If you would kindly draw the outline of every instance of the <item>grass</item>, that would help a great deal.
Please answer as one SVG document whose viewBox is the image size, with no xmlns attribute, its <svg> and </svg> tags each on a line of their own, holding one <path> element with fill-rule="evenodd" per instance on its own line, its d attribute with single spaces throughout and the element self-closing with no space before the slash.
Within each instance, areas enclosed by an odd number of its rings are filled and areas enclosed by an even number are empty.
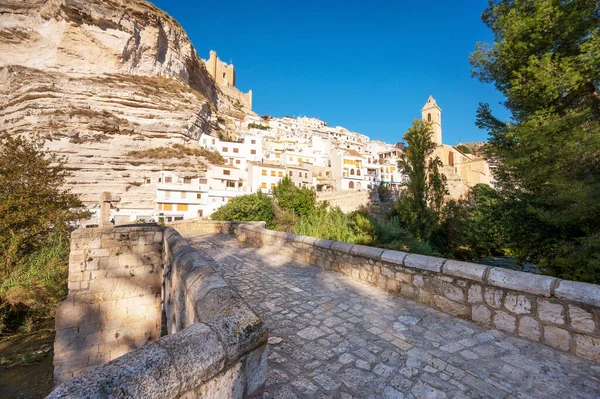
<svg viewBox="0 0 600 399">
<path fill-rule="evenodd" d="M 179 144 L 175 144 L 170 147 L 157 147 L 144 150 L 135 151 L 131 151 L 125 154 L 126 156 L 137 159 L 147 158 L 154 159 L 171 159 L 180 158 L 183 156 L 192 156 L 203 157 L 210 163 L 214 165 L 225 165 L 225 159 L 217 152 L 198 147 L 189 147 Z"/>
</svg>

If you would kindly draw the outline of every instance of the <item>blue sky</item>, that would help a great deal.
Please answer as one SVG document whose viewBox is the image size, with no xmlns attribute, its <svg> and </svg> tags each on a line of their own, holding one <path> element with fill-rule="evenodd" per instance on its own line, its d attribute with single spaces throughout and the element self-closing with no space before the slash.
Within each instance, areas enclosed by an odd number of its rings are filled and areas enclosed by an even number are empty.
<svg viewBox="0 0 600 399">
<path fill-rule="evenodd" d="M 448 144 L 470 141 L 486 141 L 487 133 L 474 126 L 475 112 L 479 102 L 489 102 L 500 118 L 507 119 L 509 114 L 499 104 L 503 98 L 493 87 L 471 78 L 468 56 L 477 41 L 492 41 L 492 35 L 479 18 L 487 4 L 487 0 L 428 1 L 315 1 L 291 2 L 265 1 L 261 2 L 235 1 L 221 2 L 156 0 L 154 4 L 169 13 L 183 26 L 200 56 L 207 59 L 210 49 L 215 49 L 221 59 L 228 62 L 232 60 L 236 69 L 238 88 L 244 91 L 253 90 L 254 110 L 257 114 L 308 116 L 322 118 L 331 126 L 339 125 L 387 142 L 398 142 L 415 117 L 420 117 L 420 110 L 431 93 L 442 109 L 443 141 Z"/>
</svg>

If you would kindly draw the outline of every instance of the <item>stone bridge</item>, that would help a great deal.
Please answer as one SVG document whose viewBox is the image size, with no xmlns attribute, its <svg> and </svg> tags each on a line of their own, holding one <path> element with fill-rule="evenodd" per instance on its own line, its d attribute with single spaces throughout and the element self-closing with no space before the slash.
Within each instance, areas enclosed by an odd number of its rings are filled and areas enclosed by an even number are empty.
<svg viewBox="0 0 600 399">
<path fill-rule="evenodd" d="M 97 367 L 81 350 L 61 352 L 68 323 L 78 323 L 76 340 L 86 345 L 89 329 L 84 322 L 86 311 L 78 318 L 62 316 L 64 309 L 57 311 L 56 380 L 68 380 L 54 390 L 50 397 L 143 397 L 385 398 L 600 398 L 600 345 L 599 322 L 600 289 L 596 286 L 495 268 L 275 232 L 264 229 L 263 225 L 193 222 L 180 222 L 175 224 L 183 239 L 172 228 L 160 233 L 171 255 L 155 261 L 154 271 L 162 270 L 162 301 L 153 290 L 147 304 L 152 323 L 133 332 L 133 328 L 116 327 L 115 334 L 128 335 L 128 350 L 141 347 L 122 356 L 123 347 L 114 352 L 116 359 Z M 116 248 L 105 253 L 83 251 L 84 263 L 94 264 L 94 256 L 121 257 L 136 249 L 130 245 L 132 239 L 146 248 L 136 250 L 148 258 L 147 237 L 160 242 L 156 228 L 136 228 Z M 90 292 L 103 277 L 79 276 L 79 247 L 71 255 L 69 300 Z M 212 291 L 235 289 L 220 305 L 209 298 Z M 158 372 L 150 360 L 163 360 L 156 349 L 164 350 L 171 363 Z M 98 231 L 78 241 L 75 234 L 73 247 L 96 240 Z M 156 339 L 156 314 L 163 313 L 161 338 Z M 195 305 L 182 306 L 183 297 L 199 299 Z M 179 278 L 193 290 L 174 289 Z M 94 342 L 97 353 L 110 342 Z M 139 320 L 134 309 L 122 317 Z M 99 261 L 98 265 L 113 265 L 113 270 L 121 270 L 115 263 Z M 155 388 L 161 384 L 176 387 L 170 390 Z M 140 391 L 140 384 L 151 386 L 153 390 Z M 117 227 L 101 234 L 116 234 Z M 268 331 L 268 351 L 263 349 Z M 128 268 L 133 280 L 137 272 Z M 114 307 L 121 308 L 124 302 L 116 302 Z M 195 380 L 184 387 L 186 378 Z M 109 244 L 100 240 L 99 248 Z M 181 319 L 173 324 L 169 317 Z M 106 339 L 96 333 L 95 340 Z"/>
</svg>

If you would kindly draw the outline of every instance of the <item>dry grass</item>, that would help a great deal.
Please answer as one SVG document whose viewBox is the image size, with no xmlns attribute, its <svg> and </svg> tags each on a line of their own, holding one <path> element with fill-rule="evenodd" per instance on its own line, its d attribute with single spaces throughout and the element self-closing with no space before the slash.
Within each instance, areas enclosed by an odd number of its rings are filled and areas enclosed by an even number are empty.
<svg viewBox="0 0 600 399">
<path fill-rule="evenodd" d="M 210 151 L 206 149 L 197 147 L 187 147 L 179 144 L 175 144 L 171 147 L 158 147 L 137 151 L 131 151 L 125 154 L 126 156 L 138 159 L 146 158 L 157 159 L 169 159 L 180 158 L 185 156 L 194 157 L 203 157 L 210 163 L 214 165 L 225 165 L 225 160 L 217 151 Z"/>
</svg>

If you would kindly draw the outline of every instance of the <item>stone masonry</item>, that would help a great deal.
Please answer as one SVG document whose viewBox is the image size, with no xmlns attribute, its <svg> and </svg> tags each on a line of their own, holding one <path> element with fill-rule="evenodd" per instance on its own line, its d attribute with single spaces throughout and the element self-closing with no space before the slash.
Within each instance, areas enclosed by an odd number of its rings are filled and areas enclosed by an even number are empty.
<svg viewBox="0 0 600 399">
<path fill-rule="evenodd" d="M 263 320 L 269 331 L 269 354 L 265 388 L 257 398 L 288 398 L 349 399 L 358 398 L 451 399 L 482 398 L 507 399 L 594 399 L 600 397 L 600 364 L 498 330 L 490 329 L 414 301 L 353 277 L 291 259 L 281 251 L 277 253 L 266 246 L 259 248 L 241 245 L 232 235 L 211 235 L 190 231 L 182 233 L 197 250 L 253 308 Z"/>
<path fill-rule="evenodd" d="M 267 355 L 267 331 L 262 321 L 248 305 L 174 229 L 151 225 L 78 230 L 73 233 L 69 269 L 69 297 L 59 305 L 56 313 L 55 380 L 60 383 L 48 397 L 53 398 L 75 397 L 104 398 L 116 392 L 122 398 L 174 398 L 178 397 L 237 398 L 250 397 L 262 387 L 265 378 Z"/>
<path fill-rule="evenodd" d="M 570 281 L 494 267 L 345 243 L 326 240 L 267 230 L 257 226 L 241 225 L 236 231 L 237 238 L 248 245 L 271 248 L 296 260 L 316 265 L 326 270 L 334 271 L 377 286 L 388 291 L 423 303 L 459 317 L 558 349 L 591 360 L 600 361 L 600 286 Z"/>
<path fill-rule="evenodd" d="M 161 325 L 161 277 L 163 229 L 158 227 L 119 227 L 106 229 L 76 230 L 72 235 L 69 263 L 68 297 L 56 309 L 56 332 L 54 364 L 55 383 L 61 383 L 122 355 L 160 337 Z"/>
</svg>

